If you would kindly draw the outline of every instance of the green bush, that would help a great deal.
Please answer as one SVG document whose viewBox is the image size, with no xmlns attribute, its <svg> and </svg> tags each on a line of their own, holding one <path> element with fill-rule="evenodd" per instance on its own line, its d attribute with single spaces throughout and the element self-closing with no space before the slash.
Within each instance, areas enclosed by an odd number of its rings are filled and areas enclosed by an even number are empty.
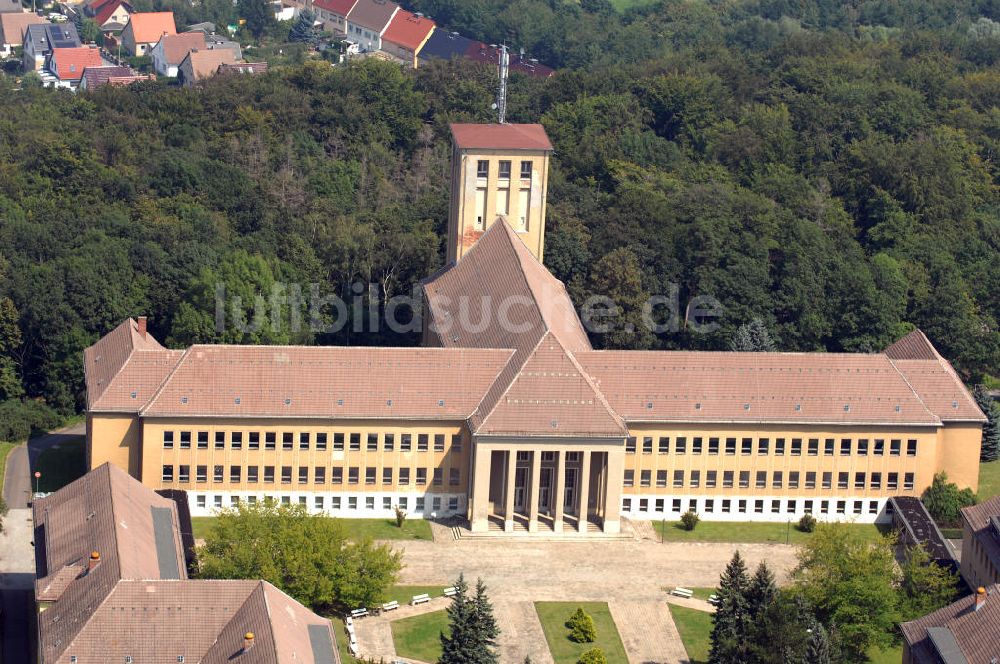
<svg viewBox="0 0 1000 664">
<path fill-rule="evenodd" d="M 798 528 L 801 532 L 810 533 L 814 531 L 817 523 L 816 518 L 810 514 L 804 514 L 798 522 Z"/>
<path fill-rule="evenodd" d="M 696 527 L 700 520 L 698 514 L 692 510 L 690 510 L 681 515 L 681 523 L 685 531 L 693 531 Z"/>
<path fill-rule="evenodd" d="M 954 483 L 948 482 L 947 475 L 943 472 L 934 476 L 932 485 L 926 489 L 922 497 L 922 501 L 933 519 L 941 526 L 954 527 L 960 525 L 960 509 L 976 504 L 976 496 L 969 488 L 961 489 Z"/>
<path fill-rule="evenodd" d="M 577 643 L 592 643 L 597 639 L 596 628 L 593 619 L 579 606 L 565 625 L 570 629 L 569 639 Z"/>
<path fill-rule="evenodd" d="M 10 399 L 0 402 L 0 440 L 14 442 L 25 440 L 35 432 L 47 431 L 59 426 L 62 421 L 58 414 L 47 405 L 39 401 Z"/>
<path fill-rule="evenodd" d="M 578 664 L 607 664 L 607 659 L 603 651 L 599 648 L 594 647 L 588 650 L 583 653 L 577 663 Z"/>
</svg>

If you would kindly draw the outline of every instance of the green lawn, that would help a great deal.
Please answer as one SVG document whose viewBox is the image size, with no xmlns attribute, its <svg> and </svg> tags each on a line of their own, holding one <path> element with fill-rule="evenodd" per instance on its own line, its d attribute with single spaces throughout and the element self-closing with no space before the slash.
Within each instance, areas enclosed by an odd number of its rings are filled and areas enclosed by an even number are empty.
<svg viewBox="0 0 1000 664">
<path fill-rule="evenodd" d="M 606 603 L 602 602 L 535 602 L 535 608 L 541 622 L 550 651 L 556 664 L 575 664 L 582 653 L 593 647 L 600 647 L 604 652 L 609 664 L 627 664 L 628 660 L 617 629 Z M 569 630 L 565 624 L 577 607 L 581 607 L 594 619 L 598 639 L 593 643 L 579 644 L 569 640 Z"/>
<path fill-rule="evenodd" d="M 0 442 L 0 493 L 2 493 L 3 485 L 5 474 L 7 457 L 10 453 L 17 445 L 16 443 L 4 442 Z"/>
<path fill-rule="evenodd" d="M 402 657 L 415 659 L 426 662 L 436 662 L 441 655 L 442 651 L 439 635 L 442 631 L 447 633 L 448 625 L 447 611 L 441 610 L 390 622 L 396 652 Z"/>
<path fill-rule="evenodd" d="M 654 521 L 653 526 L 665 541 L 678 542 L 785 543 L 802 544 L 810 535 L 798 530 L 795 523 L 743 522 L 700 521 L 694 531 L 685 531 L 679 521 L 667 521 Z M 853 524 L 852 527 L 865 537 L 873 539 L 880 534 L 879 528 L 870 524 Z"/>
<path fill-rule="evenodd" d="M 350 537 L 357 539 L 367 536 L 373 539 L 390 540 L 432 540 L 432 535 L 429 522 L 423 519 L 407 519 L 402 529 L 396 527 L 394 519 L 340 519 Z M 195 539 L 204 539 L 215 517 L 192 517 L 192 527 Z"/>
<path fill-rule="evenodd" d="M 712 622 L 712 614 L 707 612 L 697 610 L 670 604 L 668 606 L 691 664 L 705 664 L 708 660 Z"/>
<path fill-rule="evenodd" d="M 993 461 L 980 464 L 979 486 L 978 497 L 981 502 L 993 496 L 1000 495 L 1000 461 Z"/>
<path fill-rule="evenodd" d="M 433 599 L 443 597 L 443 590 L 446 586 L 397 585 L 391 587 L 387 593 L 388 601 L 397 601 L 401 604 L 408 604 L 414 595 L 427 594 Z"/>
<path fill-rule="evenodd" d="M 339 617 L 331 617 L 330 620 L 335 633 L 336 644 L 340 657 L 340 663 L 345 664 L 356 661 L 350 651 L 345 624 L 343 619 Z"/>
<path fill-rule="evenodd" d="M 38 491 L 45 492 L 53 492 L 59 489 L 82 476 L 86 471 L 86 454 L 84 437 L 76 437 L 49 448 L 40 454 L 32 471 L 32 487 L 34 491 L 36 481 L 33 476 L 36 471 L 40 472 L 41 476 L 37 482 Z"/>
</svg>

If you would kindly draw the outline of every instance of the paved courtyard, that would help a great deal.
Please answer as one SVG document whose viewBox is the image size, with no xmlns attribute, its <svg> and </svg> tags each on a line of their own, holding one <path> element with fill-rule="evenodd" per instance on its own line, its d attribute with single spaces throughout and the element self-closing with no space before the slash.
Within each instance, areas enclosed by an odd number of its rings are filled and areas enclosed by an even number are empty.
<svg viewBox="0 0 1000 664">
<path fill-rule="evenodd" d="M 400 584 L 423 585 L 450 585 L 462 571 L 471 585 L 480 576 L 488 586 L 502 632 L 500 640 L 501 662 L 521 662 L 527 654 L 538 664 L 552 663 L 532 602 L 537 601 L 607 601 L 632 664 L 682 664 L 687 658 L 666 604 L 666 591 L 675 586 L 712 587 L 737 548 L 745 557 L 751 569 L 765 559 L 782 583 L 795 565 L 795 547 L 775 544 L 661 543 L 648 540 L 575 542 L 445 539 L 434 542 L 422 541 L 393 542 L 405 552 Z M 358 636 L 363 655 L 389 658 L 395 655 L 386 618 L 369 618 L 359 622 Z M 428 610 L 445 608 L 445 600 L 436 600 Z"/>
</svg>

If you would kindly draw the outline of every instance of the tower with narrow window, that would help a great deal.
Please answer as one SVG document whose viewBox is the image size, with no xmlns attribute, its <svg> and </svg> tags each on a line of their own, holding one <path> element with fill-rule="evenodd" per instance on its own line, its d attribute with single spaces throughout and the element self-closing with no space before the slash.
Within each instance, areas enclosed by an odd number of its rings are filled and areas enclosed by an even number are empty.
<svg viewBox="0 0 1000 664">
<path fill-rule="evenodd" d="M 553 148 L 541 124 L 452 124 L 453 150 L 447 257 L 450 262 L 458 262 L 492 223 L 503 216 L 540 262 L 543 256 L 548 167 Z"/>
</svg>

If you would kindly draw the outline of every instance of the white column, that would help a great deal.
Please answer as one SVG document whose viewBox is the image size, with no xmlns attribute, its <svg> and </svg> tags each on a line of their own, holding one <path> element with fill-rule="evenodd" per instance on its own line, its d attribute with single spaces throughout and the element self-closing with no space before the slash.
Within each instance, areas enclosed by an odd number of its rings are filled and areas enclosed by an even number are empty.
<svg viewBox="0 0 1000 664">
<path fill-rule="evenodd" d="M 581 461 L 579 487 L 579 522 L 578 526 L 579 532 L 587 532 L 587 521 L 590 480 L 590 452 L 586 450 L 581 452 Z"/>
<path fill-rule="evenodd" d="M 529 532 L 537 532 L 538 528 L 539 499 L 541 452 L 537 451 L 530 452 L 532 457 L 531 474 L 531 480 L 529 498 L 529 521 L 528 528 Z"/>
<path fill-rule="evenodd" d="M 550 499 L 554 501 L 554 515 L 553 526 L 554 532 L 558 533 L 562 532 L 563 528 L 565 481 L 565 469 L 566 451 L 555 451 L 557 462 L 554 492 Z"/>
<path fill-rule="evenodd" d="M 621 532 L 620 513 L 624 475 L 624 453 L 622 447 L 610 451 L 606 454 L 607 462 L 605 470 L 604 512 L 603 529 L 605 533 L 617 533 Z"/>
<path fill-rule="evenodd" d="M 508 532 L 513 532 L 514 528 L 514 500 L 517 452 L 514 450 L 507 450 L 507 470 L 506 483 L 504 525 L 504 530 Z"/>
<path fill-rule="evenodd" d="M 472 500 L 470 524 L 471 532 L 488 532 L 488 518 L 490 510 L 489 492 L 490 488 L 492 453 L 490 449 L 478 444 L 473 451 L 474 465 L 472 474 L 470 491 Z"/>
</svg>

